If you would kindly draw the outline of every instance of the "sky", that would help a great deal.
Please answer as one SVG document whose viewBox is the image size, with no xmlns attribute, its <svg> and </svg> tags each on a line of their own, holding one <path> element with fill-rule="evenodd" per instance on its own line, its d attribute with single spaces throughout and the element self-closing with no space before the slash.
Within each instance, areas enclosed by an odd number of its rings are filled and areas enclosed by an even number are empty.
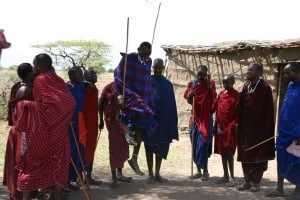
<svg viewBox="0 0 300 200">
<path fill-rule="evenodd" d="M 121 57 L 119 52 L 126 52 L 127 18 L 129 18 L 128 53 L 137 51 L 139 44 L 144 41 L 152 41 L 155 23 L 160 2 L 161 4 L 159 15 L 156 27 L 151 57 L 154 59 L 159 57 L 165 59 L 165 54 L 161 47 L 163 45 L 209 45 L 220 42 L 239 40 L 279 40 L 295 38 L 300 38 L 300 12 L 300 0 L 253 0 L 249 1 L 237 0 L 122 0 L 53 0 L 49 1 L 35 0 L 1 0 L 0 9 L 0 29 L 4 29 L 7 41 L 12 43 L 11 48 L 2 50 L 1 67 L 7 67 L 25 62 L 31 63 L 35 55 L 42 51 L 30 46 L 60 40 L 100 40 L 110 45 L 112 62 L 106 68 L 115 68 Z"/>
</svg>

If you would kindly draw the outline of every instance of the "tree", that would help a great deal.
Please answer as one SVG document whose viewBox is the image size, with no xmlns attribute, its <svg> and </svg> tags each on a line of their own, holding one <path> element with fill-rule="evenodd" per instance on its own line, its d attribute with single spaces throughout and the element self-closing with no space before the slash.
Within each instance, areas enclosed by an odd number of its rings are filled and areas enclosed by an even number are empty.
<svg viewBox="0 0 300 200">
<path fill-rule="evenodd" d="M 53 56 L 56 63 L 63 68 L 69 68 L 75 66 L 82 66 L 86 68 L 92 68 L 99 73 L 105 72 L 105 65 L 111 62 L 110 53 L 110 46 L 105 43 L 101 41 L 95 40 L 71 40 L 69 41 L 61 40 L 50 42 L 51 43 L 33 45 L 32 47 L 41 49 L 50 55 Z"/>
</svg>

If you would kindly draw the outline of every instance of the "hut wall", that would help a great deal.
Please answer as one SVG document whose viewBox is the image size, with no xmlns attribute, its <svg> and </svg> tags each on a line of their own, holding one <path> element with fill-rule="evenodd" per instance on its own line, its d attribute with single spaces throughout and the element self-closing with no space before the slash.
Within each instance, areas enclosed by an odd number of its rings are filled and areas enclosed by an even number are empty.
<svg viewBox="0 0 300 200">
<path fill-rule="evenodd" d="M 179 121 L 178 126 L 181 130 L 187 129 L 189 117 L 191 113 L 191 105 L 189 105 L 183 97 L 183 95 L 189 81 L 195 78 L 198 65 L 205 65 L 208 67 L 211 78 L 215 81 L 218 94 L 222 89 L 222 77 L 227 74 L 234 74 L 236 79 L 234 87 L 240 92 L 245 81 L 248 66 L 252 63 L 262 63 L 264 67 L 264 72 L 263 77 L 270 85 L 273 91 L 274 101 L 276 101 L 277 93 L 277 81 L 278 77 L 277 73 L 278 64 L 298 60 L 300 59 L 299 55 L 297 56 L 295 52 L 298 52 L 294 49 L 251 49 L 246 49 L 242 51 L 230 52 L 203 52 L 193 53 L 188 51 L 168 50 L 167 56 L 168 60 L 168 65 L 166 71 L 166 76 L 173 84 L 176 97 Z M 296 48 L 299 52 L 300 48 Z"/>
</svg>

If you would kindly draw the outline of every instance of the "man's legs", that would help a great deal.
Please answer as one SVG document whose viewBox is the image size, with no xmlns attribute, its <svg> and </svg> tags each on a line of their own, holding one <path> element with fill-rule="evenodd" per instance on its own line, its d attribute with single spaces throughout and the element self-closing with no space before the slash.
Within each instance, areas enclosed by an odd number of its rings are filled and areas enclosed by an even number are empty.
<svg viewBox="0 0 300 200">
<path fill-rule="evenodd" d="M 234 160 L 232 155 L 228 155 L 226 156 L 227 158 L 229 169 L 230 174 L 229 183 L 226 185 L 229 187 L 234 187 L 236 185 L 234 177 Z"/>
<path fill-rule="evenodd" d="M 161 177 L 160 174 L 160 170 L 162 161 L 162 157 L 158 154 L 156 154 L 155 159 L 156 157 L 155 170 L 155 180 L 162 183 L 169 181 L 166 179 Z"/>
<path fill-rule="evenodd" d="M 145 174 L 140 170 L 140 169 L 138 165 L 137 160 L 141 144 L 142 138 L 142 129 L 138 128 L 136 128 L 135 135 L 135 140 L 137 144 L 137 145 L 133 147 L 133 152 L 132 156 L 130 160 L 128 160 L 128 162 L 131 167 L 135 172 L 137 174 L 141 176 Z"/>
<path fill-rule="evenodd" d="M 99 185 L 103 182 L 102 181 L 98 181 L 92 178 L 92 174 L 93 162 L 92 162 L 84 169 L 86 169 L 87 175 L 87 179 L 89 184 L 94 185 Z"/>
<path fill-rule="evenodd" d="M 229 180 L 228 167 L 227 163 L 228 163 L 227 155 L 222 154 L 221 156 L 223 169 L 224 174 L 222 178 L 220 178 L 217 182 L 217 184 L 227 183 Z"/>
<path fill-rule="evenodd" d="M 63 192 L 62 194 L 62 188 L 58 185 L 54 185 L 54 200 L 62 200 L 63 194 L 62 196 Z"/>
<path fill-rule="evenodd" d="M 154 178 L 153 167 L 153 154 L 152 152 L 148 152 L 146 148 L 146 158 L 148 169 L 148 176 L 147 181 L 148 183 L 152 183 L 156 180 Z"/>
</svg>

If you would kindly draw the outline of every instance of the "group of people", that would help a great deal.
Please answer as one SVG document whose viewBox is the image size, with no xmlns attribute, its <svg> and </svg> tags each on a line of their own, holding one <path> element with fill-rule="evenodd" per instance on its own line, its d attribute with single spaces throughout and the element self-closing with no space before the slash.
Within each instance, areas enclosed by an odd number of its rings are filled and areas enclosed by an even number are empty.
<svg viewBox="0 0 300 200">
<path fill-rule="evenodd" d="M 190 82 L 183 96 L 192 107 L 189 129 L 193 151 L 193 160 L 197 167 L 198 172 L 190 177 L 194 179 L 199 178 L 203 181 L 207 181 L 209 176 L 208 169 L 208 159 L 212 152 L 212 137 L 215 136 L 214 148 L 214 152 L 221 155 L 224 174 L 216 183 L 227 183 L 227 186 L 235 186 L 234 173 L 234 161 L 233 157 L 237 147 L 237 160 L 241 162 L 244 176 L 244 181 L 241 185 L 237 185 L 238 190 L 248 190 L 255 192 L 260 191 L 260 183 L 262 179 L 264 171 L 266 171 L 268 166 L 268 161 L 275 158 L 275 135 L 274 105 L 271 87 L 262 78 L 263 70 L 263 66 L 255 63 L 249 65 L 246 77 L 246 81 L 241 92 L 236 91 L 233 86 L 235 81 L 234 75 L 224 75 L 223 82 L 224 89 L 217 95 L 214 81 L 210 79 L 207 67 L 203 65 L 199 65 L 197 73 L 197 79 Z M 297 187 L 296 188 L 291 198 L 296 199 L 300 198 L 300 155 L 299 151 L 300 137 L 299 132 L 300 123 L 299 110 L 299 106 L 296 105 L 300 97 L 299 93 L 300 89 L 299 85 L 300 81 L 300 63 L 290 63 L 284 66 L 284 75 L 290 81 L 282 107 L 278 128 L 279 132 L 276 144 L 278 167 L 278 184 L 277 189 L 266 194 L 268 197 L 284 196 L 283 182 L 284 177 Z M 213 114 L 215 114 L 215 119 L 213 122 Z"/>
<path fill-rule="evenodd" d="M 135 172 L 140 175 L 145 174 L 139 170 L 137 159 L 142 139 L 145 143 L 146 154 L 149 173 L 148 182 L 164 182 L 168 180 L 160 176 L 160 168 L 162 160 L 167 158 L 169 146 L 173 139 L 178 139 L 176 103 L 172 84 L 163 76 L 164 64 L 162 59 L 156 59 L 153 64 L 154 75 L 151 76 L 152 61 L 150 55 L 152 50 L 151 43 L 143 42 L 138 48 L 137 53 L 123 54 L 121 61 L 115 72 L 115 80 L 104 87 L 100 95 L 96 86 L 97 74 L 93 69 L 85 69 L 79 66 L 71 67 L 68 72 L 69 80 L 66 82 L 56 74 L 50 55 L 44 54 L 39 54 L 34 58 L 33 65 L 26 63 L 19 65 L 17 71 L 21 81 L 15 84 L 12 88 L 9 102 L 8 121 L 11 127 L 7 144 L 3 184 L 7 186 L 10 192 L 10 199 L 34 199 L 43 192 L 52 192 L 54 199 L 62 199 L 63 190 L 76 190 L 81 186 L 84 190 L 89 188 L 89 184 L 101 185 L 101 181 L 97 181 L 92 178 L 92 173 L 95 151 L 99 138 L 98 130 L 104 129 L 104 121 L 108 130 L 111 175 L 112 173 L 111 187 L 116 187 L 119 182 L 131 182 L 132 178 L 123 175 L 122 169 L 126 160 Z M 129 144 L 135 144 L 131 160 L 129 160 Z M 155 154 L 155 174 L 153 170 L 153 154 Z M 165 118 L 167 113 L 172 113 L 173 117 Z M 89 198 L 88 191 L 85 197 Z M 127 61 L 125 65 L 125 56 Z"/>
<path fill-rule="evenodd" d="M 96 87 L 97 75 L 94 70 L 81 67 L 71 67 L 68 72 L 70 81 L 66 82 L 56 74 L 50 55 L 40 54 L 35 57 L 32 66 L 28 63 L 21 64 L 17 71 L 21 81 L 12 87 L 9 103 L 8 122 L 11 127 L 7 144 L 3 183 L 8 186 L 11 199 L 31 199 L 37 196 L 40 189 L 52 191 L 55 199 L 62 199 L 62 191 L 68 189 L 78 189 L 77 181 L 81 183 L 83 188 L 89 184 L 102 184 L 92 178 L 92 173 L 95 151 L 99 137 L 98 130 L 104 129 L 104 123 L 108 131 L 110 164 L 111 170 L 111 187 L 116 187 L 119 182 L 132 182 L 132 177 L 124 176 L 122 170 L 126 161 L 137 175 L 144 175 L 138 164 L 138 157 L 142 140 L 144 144 L 148 171 L 147 183 L 168 182 L 160 174 L 162 160 L 167 158 L 171 141 L 178 140 L 177 113 L 175 97 L 172 83 L 163 76 L 164 61 L 158 58 L 151 62 L 152 45 L 148 42 L 142 42 L 135 53 L 121 54 L 122 58 L 114 73 L 114 81 L 103 87 L 100 96 Z M 259 191 L 264 171 L 267 170 L 268 160 L 275 159 L 275 138 L 274 107 L 271 87 L 262 79 L 263 67 L 259 64 L 251 64 L 248 68 L 245 85 L 240 93 L 234 89 L 235 75 L 227 75 L 223 77 L 224 90 L 217 94 L 215 84 L 204 65 L 198 66 L 197 79 L 189 82 L 184 97 L 192 107 L 189 130 L 193 152 L 193 160 L 197 167 L 197 174 L 192 174 L 191 179 L 201 178 L 202 182 L 209 179 L 208 159 L 212 152 L 213 136 L 215 140 L 214 152 L 221 155 L 224 174 L 216 183 L 225 183 L 229 186 L 235 186 L 234 171 L 234 155 L 237 147 L 237 158 L 242 164 L 244 182 L 238 186 L 238 190 Z M 278 165 L 278 185 L 276 190 L 267 194 L 267 196 L 284 196 L 283 182 L 284 178 L 297 186 L 293 194 L 296 199 L 300 196 L 300 158 L 298 154 L 300 141 L 300 124 L 298 103 L 300 99 L 300 63 L 289 63 L 284 68 L 284 74 L 290 81 L 280 116 L 278 134 L 276 145 Z M 129 145 L 133 145 L 133 152 L 129 160 Z M 151 67 L 155 73 L 151 76 Z"/>
</svg>

